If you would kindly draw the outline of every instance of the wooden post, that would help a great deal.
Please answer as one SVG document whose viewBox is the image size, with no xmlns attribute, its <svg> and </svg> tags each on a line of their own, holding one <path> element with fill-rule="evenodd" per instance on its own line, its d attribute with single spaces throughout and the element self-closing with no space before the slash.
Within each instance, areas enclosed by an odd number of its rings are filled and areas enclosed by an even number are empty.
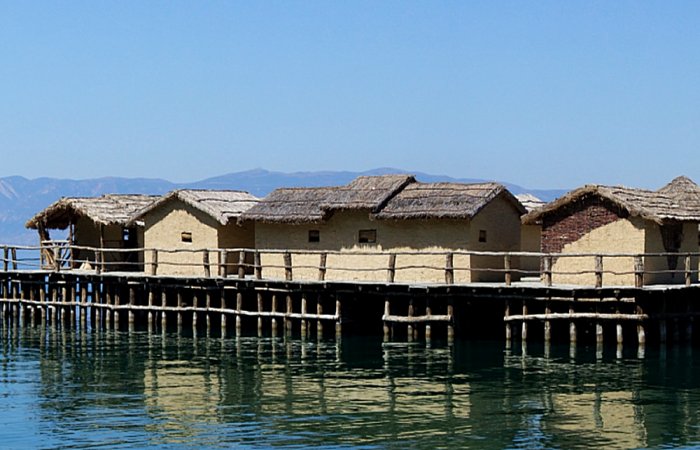
<svg viewBox="0 0 700 450">
<path fill-rule="evenodd" d="M 635 287 L 640 288 L 644 286 L 644 261 L 642 256 L 638 255 L 634 257 L 635 286 Z"/>
<path fill-rule="evenodd" d="M 616 339 L 618 346 L 623 344 L 623 327 L 621 322 L 616 323 Z M 616 314 L 620 314 L 620 309 L 616 307 Z"/>
<path fill-rule="evenodd" d="M 291 295 L 288 294 L 286 297 L 286 305 L 285 328 L 285 332 L 287 335 L 291 335 L 292 331 L 292 322 L 290 317 L 289 316 L 293 311 L 292 300 Z"/>
<path fill-rule="evenodd" d="M 325 279 L 327 268 L 326 269 L 327 261 L 327 252 L 326 254 L 325 252 L 320 254 L 319 271 L 318 276 L 318 280 L 321 281 L 325 281 Z"/>
<path fill-rule="evenodd" d="M 193 337 L 196 338 L 197 336 L 197 330 L 198 314 L 197 309 L 198 311 L 199 303 L 198 294 L 195 290 L 193 293 L 193 298 L 192 302 L 193 306 L 192 319 L 192 329 Z"/>
<path fill-rule="evenodd" d="M 521 338 L 523 342 L 527 342 L 527 320 L 523 320 L 521 326 Z M 525 300 L 523 300 L 522 307 L 522 313 L 523 317 L 528 315 L 528 309 Z"/>
<path fill-rule="evenodd" d="M 221 310 L 222 310 L 220 320 L 221 332 L 222 338 L 226 336 L 227 320 L 226 312 L 225 311 L 227 306 L 226 305 L 227 300 L 226 297 L 226 291 L 223 286 L 221 289 L 221 296 L 220 300 Z"/>
<path fill-rule="evenodd" d="M 258 280 L 262 279 L 262 272 L 261 255 L 259 251 L 255 251 L 254 254 L 254 265 L 255 279 L 259 279 Z"/>
<path fill-rule="evenodd" d="M 154 296 L 153 285 L 150 285 L 148 291 L 148 307 L 149 307 L 147 315 L 148 325 L 148 332 L 151 333 L 153 329 L 153 314 Z"/>
<path fill-rule="evenodd" d="M 204 251 L 203 249 L 202 260 L 204 272 L 204 276 L 209 279 L 211 276 L 210 254 L 208 249 L 205 249 Z"/>
<path fill-rule="evenodd" d="M 543 281 L 546 286 L 552 286 L 552 255 L 545 255 L 543 261 L 543 277 L 544 277 Z"/>
<path fill-rule="evenodd" d="M 642 347 L 644 346 L 646 342 L 645 335 L 645 331 L 643 323 L 639 320 L 637 326 L 638 345 Z M 639 316 L 643 314 L 643 309 L 638 303 L 636 307 L 636 312 Z"/>
<path fill-rule="evenodd" d="M 102 273 L 102 265 L 100 262 L 102 259 L 102 251 L 100 250 L 96 250 L 95 253 L 95 271 L 98 276 Z"/>
<path fill-rule="evenodd" d="M 577 329 L 575 321 L 572 319 L 569 323 L 569 332 L 570 344 L 574 345 L 577 341 Z M 569 314 L 572 315 L 574 314 L 574 304 L 573 302 L 569 304 Z"/>
<path fill-rule="evenodd" d="M 394 283 L 395 277 L 396 256 L 397 255 L 393 253 L 389 255 L 387 270 L 387 282 L 390 283 Z"/>
<path fill-rule="evenodd" d="M 319 317 L 323 314 L 323 310 L 322 299 L 321 294 L 319 294 L 316 301 L 316 312 Z M 316 323 L 317 327 L 317 337 L 319 340 L 322 339 L 323 335 L 323 324 L 321 319 L 319 318 Z"/>
<path fill-rule="evenodd" d="M 257 292 L 256 296 L 257 300 L 257 309 L 258 313 L 257 322 L 257 328 L 258 336 L 262 338 L 263 330 L 263 322 L 262 315 L 261 315 L 263 311 L 263 295 L 261 292 Z"/>
<path fill-rule="evenodd" d="M 384 341 L 388 341 L 392 334 L 392 327 L 388 321 L 384 320 Z M 391 313 L 391 303 L 388 296 L 384 301 L 384 318 L 388 318 Z"/>
<path fill-rule="evenodd" d="M 413 340 L 414 338 L 414 327 L 410 321 L 407 328 L 408 336 L 408 340 L 409 342 Z M 413 298 L 409 298 L 408 309 L 408 317 L 410 318 L 414 316 L 414 305 Z"/>
<path fill-rule="evenodd" d="M 595 255 L 595 288 L 602 288 L 603 276 L 603 255 Z"/>
<path fill-rule="evenodd" d="M 136 296 L 135 288 L 132 284 L 129 288 L 129 299 L 128 322 L 128 326 L 129 332 L 133 332 L 135 324 L 135 315 L 133 307 L 135 306 Z"/>
<path fill-rule="evenodd" d="M 306 294 L 302 293 L 301 304 L 301 312 L 302 316 L 301 323 L 301 332 L 302 338 L 306 338 L 307 336 L 307 330 L 308 322 L 305 316 L 306 316 L 307 312 L 307 301 Z"/>
<path fill-rule="evenodd" d="M 505 334 L 506 344 L 509 345 L 512 339 L 512 327 L 510 321 L 506 320 L 505 323 Z M 506 319 L 510 316 L 511 299 L 505 299 L 505 310 L 504 315 Z"/>
<path fill-rule="evenodd" d="M 448 323 L 447 333 L 448 343 L 452 343 L 454 340 L 454 321 L 455 323 L 454 316 L 454 309 L 452 297 L 448 298 L 447 311 L 447 315 L 449 316 L 450 320 Z"/>
<path fill-rule="evenodd" d="M 54 271 L 59 272 L 61 264 L 60 259 L 60 249 L 58 246 L 54 246 L 52 250 L 53 250 L 54 262 Z"/>
<path fill-rule="evenodd" d="M 602 322 L 598 318 L 595 323 L 596 335 L 596 342 L 597 344 L 601 344 L 604 342 L 604 338 Z M 596 306 L 595 311 L 597 315 L 599 312 L 599 306 Z"/>
<path fill-rule="evenodd" d="M 241 287 L 239 286 L 236 293 L 236 320 L 235 322 L 236 336 L 240 336 L 242 328 L 242 319 L 241 312 L 243 308 L 243 295 L 241 291 Z"/>
<path fill-rule="evenodd" d="M 504 264 L 505 278 L 505 282 L 506 286 L 511 286 L 512 282 L 511 263 L 511 256 L 510 254 L 506 254 L 505 256 L 504 254 Z"/>
<path fill-rule="evenodd" d="M 161 316 L 161 324 L 162 332 L 165 333 L 167 329 L 167 315 L 166 311 L 167 303 L 167 293 L 165 287 L 161 287 L 161 309 L 162 307 Z"/>
<path fill-rule="evenodd" d="M 238 278 L 242 279 L 245 278 L 246 270 L 246 264 L 245 260 L 246 256 L 246 251 L 242 249 L 239 253 L 238 268 Z"/>
<path fill-rule="evenodd" d="M 114 293 L 114 304 L 115 308 L 113 312 L 114 317 L 113 320 L 115 330 L 119 330 L 120 309 L 120 301 L 121 303 L 119 288 L 122 286 L 117 286 L 117 288 Z"/>
<path fill-rule="evenodd" d="M 449 252 L 446 256 L 445 274 L 445 278 L 446 284 L 450 285 L 454 284 L 454 254 Z"/>
<path fill-rule="evenodd" d="M 551 341 L 551 321 L 545 319 L 544 324 L 544 338 L 545 342 L 547 342 Z M 549 302 L 546 302 L 545 307 L 545 314 L 547 315 L 551 314 L 551 310 Z"/>
<path fill-rule="evenodd" d="M 8 260 L 9 256 L 9 249 L 7 246 L 3 246 L 3 270 L 4 272 L 8 272 L 9 262 Z"/>
<path fill-rule="evenodd" d="M 227 265 L 228 254 L 227 250 L 223 249 L 221 250 L 220 251 L 220 262 L 219 260 L 220 265 L 219 267 L 220 277 L 225 278 L 226 278 L 228 274 Z"/>
<path fill-rule="evenodd" d="M 692 260 L 690 254 L 688 254 L 685 258 L 685 282 L 686 286 L 690 286 L 692 283 L 692 266 L 691 268 Z"/>
<path fill-rule="evenodd" d="M 84 277 L 80 282 L 80 301 L 81 305 L 80 312 L 80 324 L 82 329 L 87 329 L 87 316 L 88 304 L 87 300 L 88 292 L 87 281 Z"/>
<path fill-rule="evenodd" d="M 151 259 L 152 257 L 151 265 L 151 269 L 150 274 L 154 276 L 157 275 L 159 260 L 158 262 L 159 257 L 159 253 L 157 249 L 152 249 L 151 252 Z"/>
<path fill-rule="evenodd" d="M 17 253 L 17 249 L 14 247 L 12 247 L 11 250 L 12 263 L 12 267 L 14 271 L 18 270 L 18 264 Z"/>
<path fill-rule="evenodd" d="M 336 307 L 335 314 L 337 318 L 335 327 L 336 329 L 336 339 L 340 339 L 340 338 L 342 334 L 342 323 L 341 306 L 341 302 L 340 297 L 336 298 Z"/>
<path fill-rule="evenodd" d="M 427 321 L 425 327 L 425 339 L 427 340 L 431 340 L 431 331 L 432 333 L 430 321 Z M 430 300 L 428 297 L 426 300 L 426 316 L 428 316 L 428 319 L 432 314 L 432 310 L 430 304 Z"/>
<path fill-rule="evenodd" d="M 277 337 L 278 324 L 277 319 L 274 314 L 275 313 L 277 312 L 277 295 L 273 293 L 272 295 L 271 306 L 271 311 L 273 314 L 271 318 L 271 332 L 273 337 Z"/>
<path fill-rule="evenodd" d="M 293 279 L 292 264 L 292 256 L 290 252 L 285 252 L 283 258 L 284 258 L 285 274 L 285 280 L 288 281 L 292 281 Z"/>
</svg>

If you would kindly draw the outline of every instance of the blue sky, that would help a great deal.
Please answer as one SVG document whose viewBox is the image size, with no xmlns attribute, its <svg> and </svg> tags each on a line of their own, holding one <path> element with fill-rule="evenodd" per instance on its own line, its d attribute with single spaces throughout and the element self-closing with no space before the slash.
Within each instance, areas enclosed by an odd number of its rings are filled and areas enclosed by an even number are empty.
<svg viewBox="0 0 700 450">
<path fill-rule="evenodd" d="M 389 167 L 453 176 L 507 181 L 534 188 L 566 188 L 594 182 L 656 188 L 682 173 L 700 182 L 700 2 L 580 1 L 481 1 L 249 1 L 245 2 L 169 1 L 51 1 L 23 2 L 0 0 L 0 126 L 1 176 L 88 178 L 111 175 L 188 181 L 260 167 L 281 171 L 354 170 Z"/>
</svg>

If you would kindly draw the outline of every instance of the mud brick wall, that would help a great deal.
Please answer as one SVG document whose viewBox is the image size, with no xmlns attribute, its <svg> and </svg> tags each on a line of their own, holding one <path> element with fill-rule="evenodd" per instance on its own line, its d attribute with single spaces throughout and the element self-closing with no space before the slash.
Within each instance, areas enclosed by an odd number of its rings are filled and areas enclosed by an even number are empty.
<svg viewBox="0 0 700 450">
<path fill-rule="evenodd" d="M 592 230 L 624 218 L 628 217 L 628 213 L 610 202 L 600 198 L 589 198 L 565 206 L 544 217 L 542 227 L 541 252 L 558 253 L 568 244 L 577 241 Z"/>
</svg>

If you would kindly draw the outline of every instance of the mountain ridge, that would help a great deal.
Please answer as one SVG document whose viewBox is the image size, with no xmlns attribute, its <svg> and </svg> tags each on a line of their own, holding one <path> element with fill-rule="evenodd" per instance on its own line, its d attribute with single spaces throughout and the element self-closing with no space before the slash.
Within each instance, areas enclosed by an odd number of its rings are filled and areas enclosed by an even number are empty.
<svg viewBox="0 0 700 450">
<path fill-rule="evenodd" d="M 37 240 L 36 233 L 24 228 L 24 224 L 37 213 L 62 197 L 91 197 L 109 193 L 132 194 L 136 193 L 160 195 L 177 188 L 204 189 L 233 189 L 246 191 L 259 197 L 263 197 L 273 190 L 280 187 L 309 187 L 342 185 L 359 176 L 404 173 L 415 175 L 419 181 L 428 182 L 446 181 L 451 182 L 471 182 L 494 181 L 474 178 L 458 178 L 400 169 L 384 167 L 363 171 L 314 171 L 285 173 L 259 168 L 220 175 L 193 182 L 178 183 L 158 178 L 134 178 L 109 176 L 90 179 L 65 179 L 45 177 L 31 179 L 20 176 L 0 177 L 0 243 L 18 245 L 35 245 Z M 565 190 L 553 189 L 529 189 L 510 183 L 502 182 L 513 194 L 530 193 L 544 200 L 549 201 L 563 194 Z"/>
</svg>

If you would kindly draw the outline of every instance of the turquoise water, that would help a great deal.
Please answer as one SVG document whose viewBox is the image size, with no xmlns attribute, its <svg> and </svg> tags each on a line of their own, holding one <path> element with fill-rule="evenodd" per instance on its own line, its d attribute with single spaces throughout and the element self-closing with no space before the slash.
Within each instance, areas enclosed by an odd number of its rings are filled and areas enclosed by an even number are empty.
<svg viewBox="0 0 700 450">
<path fill-rule="evenodd" d="M 506 350 L 502 342 L 408 343 L 383 343 L 381 338 L 369 337 L 322 341 L 263 337 L 214 338 L 138 333 L 59 331 L 4 326 L 1 337 L 0 390 L 0 448 L 232 448 L 528 448 L 691 448 L 700 445 L 700 350 L 689 347 L 647 348 L 642 356 L 634 349 L 579 347 L 573 355 L 569 346 L 545 348 L 540 344 Z"/>
</svg>

